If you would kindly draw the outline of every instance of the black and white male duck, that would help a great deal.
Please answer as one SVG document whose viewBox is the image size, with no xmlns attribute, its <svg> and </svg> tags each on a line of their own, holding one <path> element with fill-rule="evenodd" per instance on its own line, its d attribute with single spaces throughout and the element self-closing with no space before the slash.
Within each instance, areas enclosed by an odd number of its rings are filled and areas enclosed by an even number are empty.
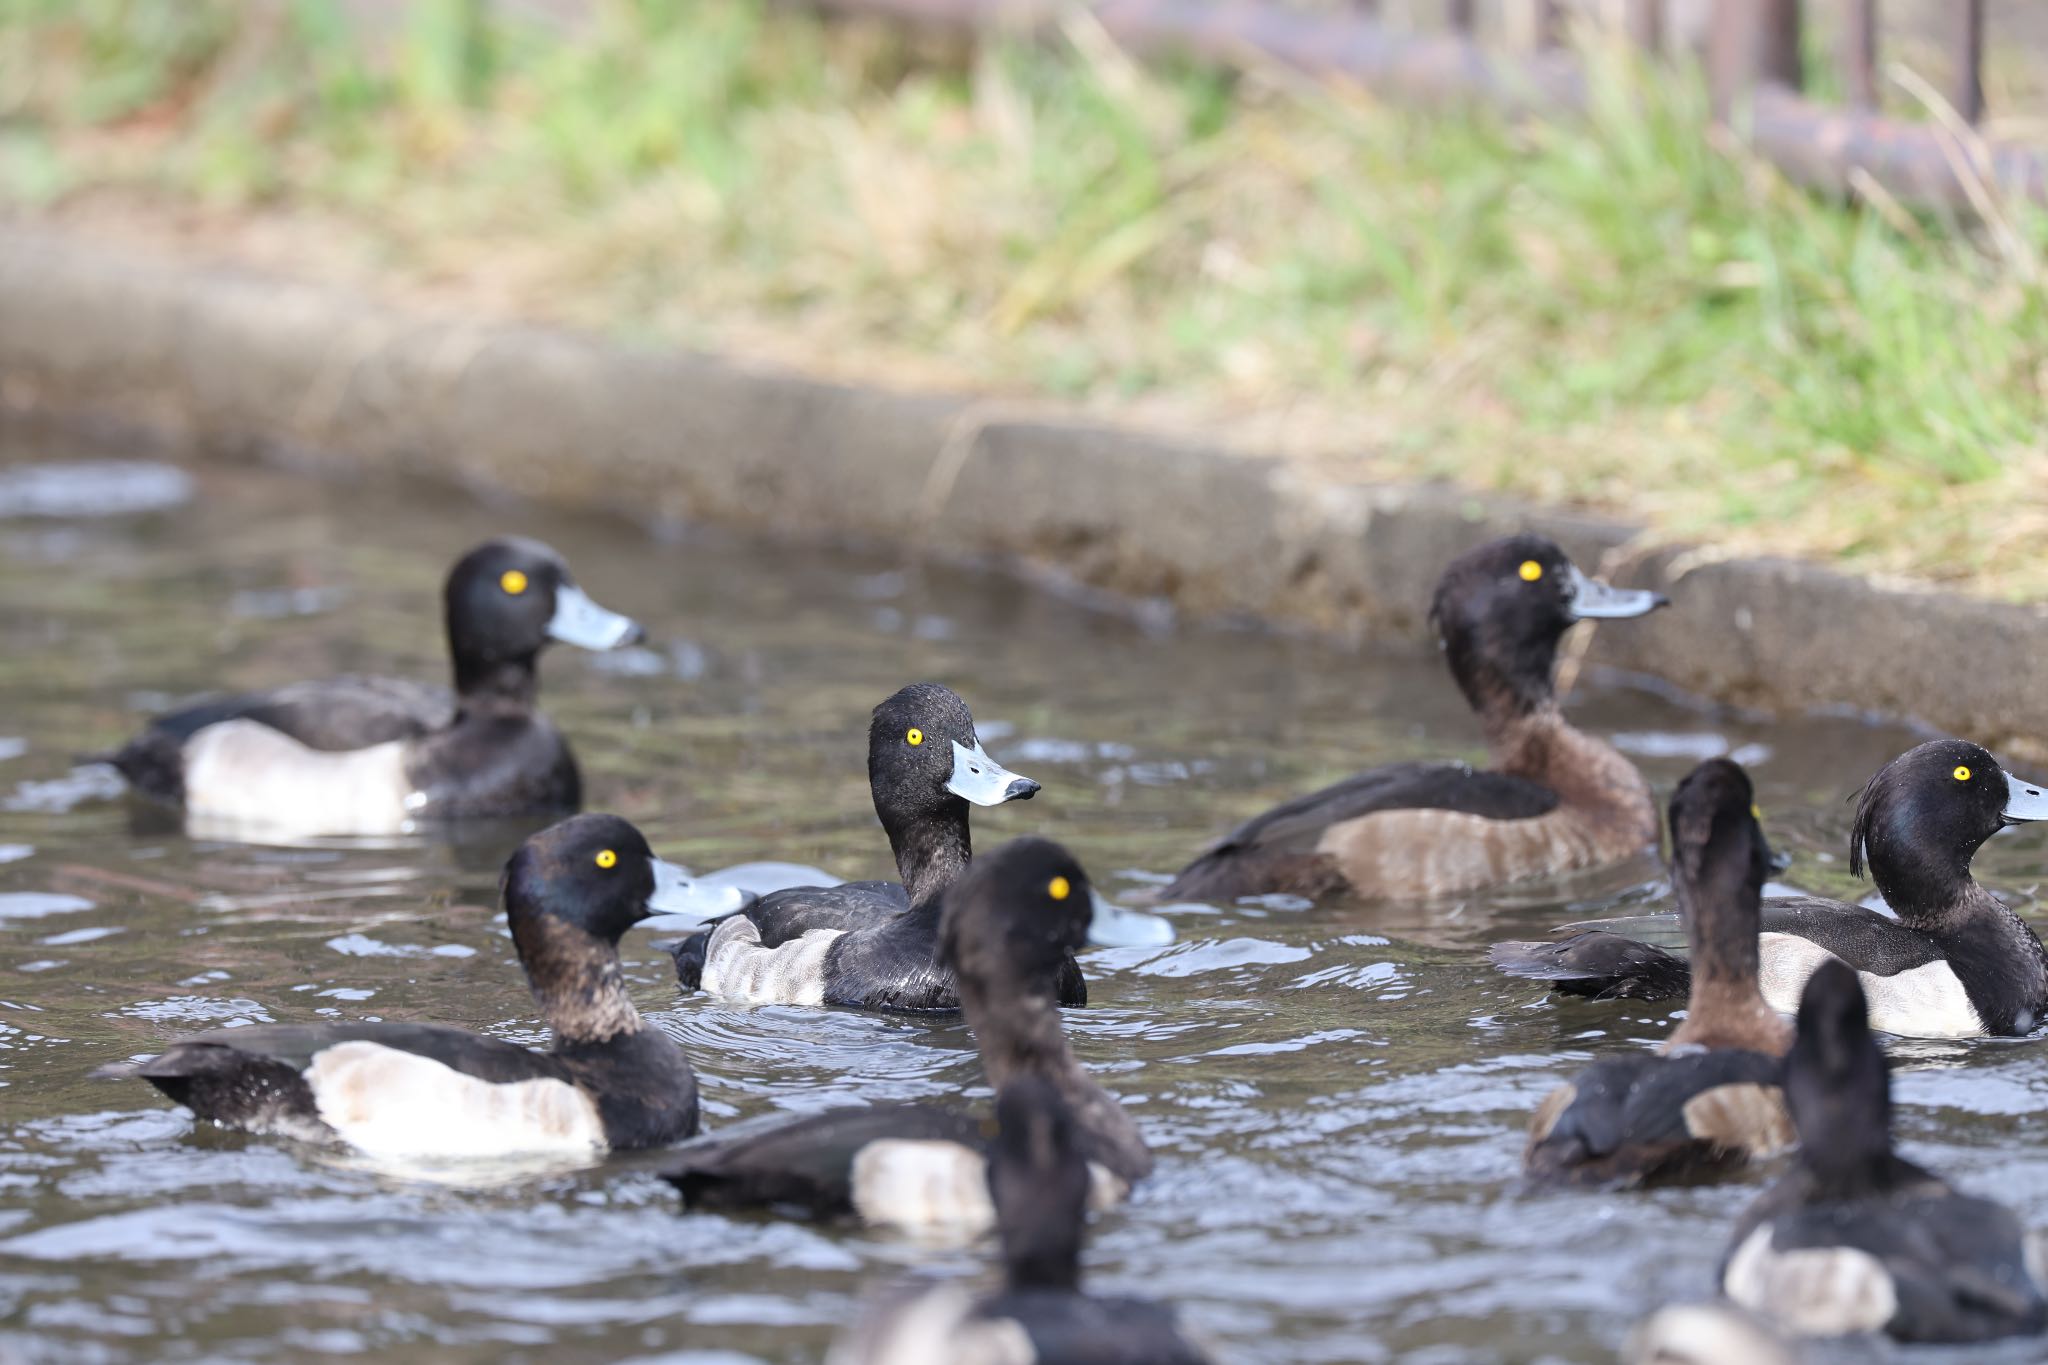
<svg viewBox="0 0 2048 1365">
<path fill-rule="evenodd" d="M 1093 900 L 1087 875 L 1069 852 L 1050 840 L 1022 837 L 976 860 L 944 896 L 939 931 L 941 965 L 956 981 L 967 1021 L 975 1034 L 986 1078 L 1000 1092 L 1027 1078 L 1056 1090 L 1071 1111 L 1099 1204 L 1114 1203 L 1151 1170 L 1152 1156 L 1132 1119 L 1077 1063 L 1062 1032 L 1060 993 L 1075 951 L 1086 941 Z M 688 1207 L 716 1209 L 782 1208 L 820 1219 L 855 1214 L 872 1224 L 973 1236 L 993 1225 L 985 1159 L 991 1132 L 984 1116 L 952 1106 L 907 1103 L 838 1108 L 799 1118 L 738 1125 L 682 1149 L 661 1174 L 679 1188 Z"/>
<path fill-rule="evenodd" d="M 674 945 L 681 986 L 745 1003 L 843 1006 L 901 1012 L 952 1011 L 961 1007 L 952 973 L 937 962 L 941 897 L 970 863 L 969 804 L 993 806 L 1034 796 L 1041 786 L 994 763 L 978 740 L 972 715 L 958 694 L 936 683 L 906 685 L 874 709 L 869 730 L 868 769 L 873 803 L 895 855 L 902 883 L 868 882 L 786 889 L 765 895 L 750 908 Z M 1172 937 L 1162 919 L 1101 902 L 1091 940 L 1106 946 L 1154 944 Z M 1086 1004 L 1086 984 L 1071 953 L 1062 965 L 1058 999 L 1069 1006 Z"/>
<path fill-rule="evenodd" d="M 1825 961 L 1842 960 L 1858 972 L 1876 1029 L 1903 1036 L 1938 1038 L 2021 1035 L 2032 1030 L 2048 1010 L 2048 953 L 2030 927 L 1970 876 L 1970 861 L 1983 842 L 2006 825 L 2048 818 L 2048 791 L 2005 774 L 1988 750 L 1962 740 L 1926 742 L 1893 760 L 1865 786 L 1851 827 L 1850 870 L 1868 870 L 1896 918 L 1856 905 L 1817 898 L 1773 898 L 1763 906 L 1760 980 L 1765 1000 L 1782 1014 L 1794 1011 L 1807 978 Z M 1489 953 L 1504 972 L 1549 982 L 1562 993 L 1599 998 L 1661 999 L 1684 993 L 1691 968 L 1666 947 L 1679 925 L 1672 915 L 1588 923 L 1555 943 L 1503 943 Z"/>
<path fill-rule="evenodd" d="M 1871 1032 L 1860 976 L 1841 961 L 1829 961 L 1815 971 L 1804 987 L 1785 1085 L 1800 1144 L 1794 1167 L 1750 1206 L 1737 1225 L 1721 1273 L 1722 1290 L 1732 1301 L 1802 1336 L 1830 1336 L 1879 1331 L 1908 1342 L 1980 1342 L 2048 1329 L 2048 1301 L 2037 1247 L 2011 1212 L 1989 1200 L 1965 1195 L 1892 1150 L 1888 1066 Z"/>
<path fill-rule="evenodd" d="M 255 831 L 276 835 L 385 835 L 409 831 L 422 822 L 572 811 L 582 803 L 580 773 L 567 741 L 536 707 L 538 654 L 553 640 L 605 651 L 643 638 L 636 622 L 600 607 L 574 583 L 562 558 L 548 546 L 520 538 L 499 538 L 470 550 L 451 569 L 444 588 L 445 622 L 454 672 L 454 690 L 376 677 L 345 677 L 201 700 L 155 718 L 143 733 L 107 757 L 137 792 L 184 806 L 188 818 L 215 832 Z"/>
<path fill-rule="evenodd" d="M 1758 986 L 1758 935 L 1761 889 L 1772 867 L 1772 853 L 1755 818 L 1751 782 L 1739 766 L 1723 758 L 1699 764 L 1678 786 L 1670 804 L 1673 884 L 1691 937 L 1694 970 L 1686 1019 L 1656 1051 L 1599 1061 L 1544 1100 L 1532 1123 L 1524 1167 L 1540 1183 L 1623 1185 L 1699 1180 L 1777 1153 L 1794 1139 L 1778 1083 L 1791 1034 L 1784 1020 L 1766 1004 Z"/>
<path fill-rule="evenodd" d="M 637 828 L 615 816 L 581 814 L 528 838 L 509 859 L 501 880 L 507 920 L 533 995 L 555 1036 L 550 1050 L 536 1051 L 454 1027 L 396 1022 L 265 1025 L 214 1031 L 178 1041 L 154 1059 L 105 1067 L 95 1074 L 113 1078 L 141 1077 L 204 1120 L 253 1132 L 349 1146 L 372 1155 L 438 1158 L 589 1154 L 667 1144 L 698 1131 L 698 1097 L 693 1072 L 677 1043 L 644 1022 L 627 995 L 616 948 L 622 933 L 649 915 L 723 913 L 741 893 L 700 888 L 653 854 Z"/>
<path fill-rule="evenodd" d="M 995 1293 L 975 1295 L 954 1284 L 886 1301 L 834 1344 L 827 1365 L 1204 1365 L 1213 1357 L 1184 1337 L 1173 1309 L 1146 1299 L 1091 1297 L 1081 1289 L 1081 1261 L 1090 1178 L 1073 1117 L 1057 1087 L 1040 1078 L 1025 1076 L 1005 1087 L 998 1098 L 988 1156 L 987 1182 L 996 1217 L 1003 1264 L 1003 1286 Z"/>
<path fill-rule="evenodd" d="M 1488 543 L 1453 560 L 1439 581 L 1430 615 L 1454 678 L 1483 726 L 1493 766 L 1483 771 L 1456 762 L 1405 762 L 1377 768 L 1270 810 L 1223 838 L 1182 871 L 1160 898 L 1217 902 L 1259 893 L 1401 899 L 1437 896 L 1617 862 L 1656 846 L 1658 813 L 1648 785 L 1624 755 L 1566 722 L 1553 691 L 1557 647 L 1567 629 L 1580 620 L 1641 617 L 1667 602 L 1654 592 L 1615 588 L 1588 578 L 1549 539 L 1524 534 Z"/>
</svg>

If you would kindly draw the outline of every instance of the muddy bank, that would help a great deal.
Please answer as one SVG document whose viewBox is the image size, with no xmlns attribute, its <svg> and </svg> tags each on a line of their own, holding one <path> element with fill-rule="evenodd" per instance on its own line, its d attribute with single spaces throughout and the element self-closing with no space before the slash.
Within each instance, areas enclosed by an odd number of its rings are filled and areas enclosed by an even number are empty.
<svg viewBox="0 0 2048 1365">
<path fill-rule="evenodd" d="M 1632 548 L 1633 529 L 1430 487 L 1338 484 L 1199 442 L 1028 417 L 970 399 L 855 388 L 682 352 L 637 348 L 553 330 L 450 320 L 369 304 L 350 294 L 245 274 L 135 264 L 102 246 L 36 229 L 0 226 L 0 402 L 17 413 L 117 421 L 216 450 L 397 469 L 498 486 L 553 503 L 902 547 L 932 556 L 996 556 L 1120 594 L 1162 598 L 1191 613 L 1251 616 L 1348 635 L 1419 633 L 1436 569 L 1461 547 L 1516 525 L 1548 531 L 1590 567 L 1605 559 L 1621 580 L 1663 587 L 1676 606 L 1647 623 L 1600 632 L 1591 659 L 1656 676 L 1709 697 L 1779 711 L 1840 705 L 1907 718 L 2035 755 L 2048 731 L 2048 695 L 2026 663 L 2048 656 L 2048 615 L 2039 609 L 1881 587 L 1806 564 Z"/>
</svg>

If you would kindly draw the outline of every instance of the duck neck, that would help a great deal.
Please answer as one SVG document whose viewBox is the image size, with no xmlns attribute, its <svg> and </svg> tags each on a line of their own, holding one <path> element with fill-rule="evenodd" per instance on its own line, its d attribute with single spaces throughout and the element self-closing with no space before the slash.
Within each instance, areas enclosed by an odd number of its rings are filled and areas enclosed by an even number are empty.
<svg viewBox="0 0 2048 1365">
<path fill-rule="evenodd" d="M 1150 1168 L 1150 1154 L 1139 1131 L 1116 1099 L 1096 1084 L 1075 1058 L 1064 1033 L 1053 985 L 1020 993 L 1013 987 L 994 990 L 988 982 L 964 977 L 958 982 L 963 1012 L 976 1037 L 987 1081 L 999 1093 L 1019 1077 L 1037 1077 L 1056 1087 L 1085 1131 L 1129 1169 L 1116 1172 L 1124 1177 Z"/>
<path fill-rule="evenodd" d="M 602 1044 L 642 1031 L 644 1024 L 626 991 L 616 947 L 547 914 L 521 914 L 515 909 L 511 919 L 514 940 L 535 1001 L 554 1033 L 557 1047 Z"/>
<path fill-rule="evenodd" d="M 937 807 L 907 818 L 876 807 L 887 832 L 900 876 L 913 908 L 935 905 L 941 895 L 966 868 L 972 855 L 967 802 L 947 793 Z"/>
<path fill-rule="evenodd" d="M 1018 1233 L 1006 1228 L 1001 1229 L 1006 1288 L 1012 1292 L 1044 1291 L 1073 1292 L 1079 1290 L 1082 1229 L 1085 1225 L 1085 1211 L 1076 1209 L 1076 1215 L 1065 1226 L 1037 1225 Z"/>
<path fill-rule="evenodd" d="M 999 1092 L 1017 1078 L 1029 1076 L 1043 1079 L 1064 1090 L 1070 1077 L 1083 1074 L 1065 1037 L 1060 1011 L 1053 994 L 1039 991 L 992 990 L 987 982 L 962 978 L 959 984 L 963 1012 L 979 1043 L 987 1081 Z"/>
<path fill-rule="evenodd" d="M 1952 850 L 1920 848 L 1902 849 L 1880 842 L 1866 853 L 1871 879 L 1899 920 L 1927 930 L 1960 926 L 1987 913 L 2004 912 L 2004 907 L 1974 881 L 1968 864 L 1976 849 Z"/>
<path fill-rule="evenodd" d="M 454 658 L 454 684 L 461 711 L 465 714 L 494 714 L 531 711 L 537 697 L 537 654 L 530 654 L 514 659 L 485 660 L 469 657 L 459 651 Z"/>
<path fill-rule="evenodd" d="M 1689 886 L 1681 876 L 1677 890 L 1680 909 L 1686 923 L 1690 950 L 1691 974 L 1686 1018 L 1663 1047 L 1667 1051 L 1687 1045 L 1749 1049 L 1781 1055 L 1792 1045 L 1792 1031 L 1788 1023 L 1765 1003 L 1760 988 L 1760 898 L 1752 886 L 1717 890 Z"/>
<path fill-rule="evenodd" d="M 1882 1147 L 1866 1144 L 1844 1151 L 1829 1152 L 1823 1148 L 1810 1148 L 1802 1133 L 1799 1149 L 1800 1159 L 1816 1198 L 1824 1200 L 1848 1200 L 1884 1191 L 1893 1184 L 1901 1164 L 1886 1142 Z"/>
<path fill-rule="evenodd" d="M 1562 801 L 1573 806 L 1615 810 L 1633 817 L 1642 826 L 1644 842 L 1654 842 L 1658 836 L 1658 814 L 1648 785 L 1634 765 L 1613 747 L 1568 723 L 1554 699 L 1547 698 L 1528 708 L 1495 707 L 1480 711 L 1492 763 L 1498 771 L 1529 780 L 1558 793 Z"/>
<path fill-rule="evenodd" d="M 1864 1089 L 1836 1078 L 1823 1089 L 1805 1084 L 1796 1072 L 1788 1080 L 1795 1125 L 1799 1138 L 1797 1162 L 1822 1198 L 1849 1198 L 1882 1190 L 1891 1184 L 1902 1165 L 1892 1150 L 1889 1095 L 1881 1061 L 1876 1066 L 1876 1083 Z"/>
</svg>

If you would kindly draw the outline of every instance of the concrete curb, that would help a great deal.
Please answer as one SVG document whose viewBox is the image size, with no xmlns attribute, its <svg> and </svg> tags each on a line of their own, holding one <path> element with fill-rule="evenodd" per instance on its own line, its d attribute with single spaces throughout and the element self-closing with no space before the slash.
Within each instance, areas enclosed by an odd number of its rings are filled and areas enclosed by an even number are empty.
<svg viewBox="0 0 2048 1365">
<path fill-rule="evenodd" d="M 132 265 L 95 244 L 32 228 L 0 227 L 0 401 L 19 412 L 107 417 L 221 450 L 270 451 L 495 484 L 541 500 L 663 518 L 883 543 L 942 557 L 993 554 L 1123 594 L 1163 597 L 1194 613 L 1252 616 L 1340 633 L 1420 632 L 1435 573 L 1460 548 L 1517 526 L 1546 531 L 1590 568 L 1631 542 L 1631 529 L 1430 487 L 1343 485 L 1200 443 L 1014 414 L 967 399 L 859 389 L 678 352 L 637 349 L 539 328 L 453 322 L 392 310 L 334 291 L 245 275 Z M 1676 606 L 1643 624 L 1599 633 L 1591 657 L 1716 699 L 1782 711 L 1837 705 L 1901 716 L 2028 754 L 2048 735 L 2048 695 L 2028 665 L 2048 656 L 2048 611 L 1945 594 L 1894 591 L 1802 563 L 1700 557 L 1665 549 L 1623 557 L 1618 578 L 1667 590 Z"/>
</svg>

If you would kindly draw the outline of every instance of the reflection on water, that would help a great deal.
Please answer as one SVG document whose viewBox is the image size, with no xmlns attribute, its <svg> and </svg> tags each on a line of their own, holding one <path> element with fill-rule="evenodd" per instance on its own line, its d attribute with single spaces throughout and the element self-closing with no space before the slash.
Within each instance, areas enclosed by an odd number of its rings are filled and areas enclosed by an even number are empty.
<svg viewBox="0 0 2048 1365">
<path fill-rule="evenodd" d="M 193 1029 L 264 1020 L 426 1017 L 528 1042 L 543 1037 L 494 907 L 497 866 L 525 828 L 492 827 L 441 840 L 263 849 L 187 836 L 160 815 L 107 800 L 103 770 L 74 767 L 169 697 L 352 670 L 442 675 L 438 582 L 457 551 L 505 530 L 552 541 L 596 596 L 650 625 L 648 645 L 615 656 L 549 655 L 543 696 L 577 746 L 593 801 L 639 822 L 663 854 L 700 869 L 774 858 L 861 878 L 890 872 L 864 787 L 866 711 L 904 680 L 936 677 L 970 699 L 994 755 L 1046 784 L 1039 800 L 975 814 L 985 843 L 1031 830 L 1070 841 L 1110 892 L 1156 880 L 1233 819 L 1371 761 L 1436 754 L 1478 757 L 1474 728 L 1430 651 L 1351 651 L 1251 633 L 1146 627 L 984 575 L 695 534 L 659 540 L 616 522 L 478 505 L 432 489 L 343 487 L 239 468 L 134 476 L 117 517 L 76 502 L 77 479 L 20 476 L 19 462 L 81 452 L 14 446 L 0 489 L 44 490 L 0 509 L 0 1360 L 248 1360 L 814 1360 L 863 1288 L 912 1268 L 974 1274 L 983 1258 L 867 1233 L 678 1213 L 642 1158 L 467 1187 L 194 1125 L 143 1087 L 88 1081 L 88 1071 Z M 1088 954 L 1094 1006 L 1069 1016 L 1078 1052 L 1129 1099 L 1161 1157 L 1157 1177 L 1095 1229 L 1088 1258 L 1098 1287 L 1174 1297 L 1229 1359 L 1255 1362 L 1604 1360 L 1648 1308 L 1707 1291 L 1723 1234 L 1749 1186 L 1610 1200 L 1513 1192 L 1525 1114 L 1558 1077 L 1605 1049 L 1660 1037 L 1668 1018 L 1639 1005 L 1557 1005 L 1484 966 L 1485 943 L 1658 902 L 1660 871 L 1645 861 L 1553 885 L 1420 906 L 1303 908 L 1291 902 L 1173 911 L 1179 943 Z M 982 1093 L 970 1038 L 958 1023 L 678 1000 L 658 934 L 628 941 L 634 996 L 694 1057 L 711 1125 L 837 1102 Z M 1621 738 L 1663 789 L 1703 754 L 1732 752 L 1754 766 L 1774 842 L 1797 855 L 1786 882 L 1828 894 L 1862 895 L 1843 867 L 1849 792 L 1912 737 L 1835 717 L 1774 726 L 1594 679 L 1576 703 L 1588 725 Z M 2034 1135 L 2048 1074 L 2034 1043 L 1904 1045 L 1899 1126 L 1920 1156 L 2048 1224 L 2048 1157 Z M 2027 903 L 2044 864 L 2038 832 L 1996 839 L 1979 860 L 1988 881 Z M 2031 1361 L 2033 1345 L 1948 1359 Z"/>
</svg>

